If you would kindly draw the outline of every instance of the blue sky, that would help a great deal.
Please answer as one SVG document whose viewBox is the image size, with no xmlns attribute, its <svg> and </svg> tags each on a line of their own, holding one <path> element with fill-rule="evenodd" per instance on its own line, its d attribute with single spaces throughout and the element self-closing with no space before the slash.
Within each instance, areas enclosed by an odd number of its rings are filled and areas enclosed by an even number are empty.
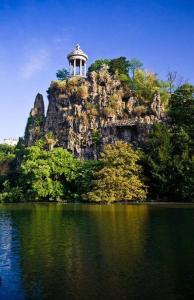
<svg viewBox="0 0 194 300">
<path fill-rule="evenodd" d="M 56 70 L 67 66 L 66 56 L 78 42 L 90 58 L 89 64 L 99 58 L 111 58 L 121 56 L 125 56 L 129 58 L 137 57 L 144 63 L 144 67 L 159 74 L 163 79 L 169 70 L 175 70 L 194 84 L 194 0 L 138 0 L 134 1 L 126 0 L 28 0 L 0 0 L 0 126 L 0 139 L 7 137 L 17 137 L 23 135 L 27 118 L 37 92 L 43 93 L 46 102 L 46 92 L 51 80 L 55 78 Z"/>
</svg>

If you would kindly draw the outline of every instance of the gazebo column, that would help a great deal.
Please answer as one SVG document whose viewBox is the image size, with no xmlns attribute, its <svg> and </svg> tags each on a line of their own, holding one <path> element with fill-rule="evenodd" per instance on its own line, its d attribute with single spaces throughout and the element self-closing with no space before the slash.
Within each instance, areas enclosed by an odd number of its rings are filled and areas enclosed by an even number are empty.
<svg viewBox="0 0 194 300">
<path fill-rule="evenodd" d="M 84 77 L 86 77 L 86 63 L 85 61 L 84 68 Z"/>
<path fill-rule="evenodd" d="M 80 76 L 82 76 L 82 60 L 80 58 Z"/>
<path fill-rule="evenodd" d="M 72 75 L 71 66 L 71 62 L 69 60 L 69 75 L 71 76 Z"/>
<path fill-rule="evenodd" d="M 76 73 L 76 59 L 74 59 L 74 65 L 73 74 L 75 77 Z"/>
</svg>

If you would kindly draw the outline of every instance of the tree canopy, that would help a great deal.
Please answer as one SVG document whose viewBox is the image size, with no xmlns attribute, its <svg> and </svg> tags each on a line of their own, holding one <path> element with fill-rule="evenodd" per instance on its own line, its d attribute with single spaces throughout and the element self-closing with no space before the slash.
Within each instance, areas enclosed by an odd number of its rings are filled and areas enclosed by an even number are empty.
<svg viewBox="0 0 194 300">
<path fill-rule="evenodd" d="M 99 59 L 101 60 L 96 60 L 93 64 L 92 63 L 88 69 L 89 72 L 95 71 L 99 71 L 103 66 L 104 65 L 105 65 L 109 66 L 110 62 L 110 60 L 106 59 Z"/>
<path fill-rule="evenodd" d="M 110 60 L 109 66 L 110 68 L 110 73 L 113 74 L 118 73 L 120 76 L 120 74 L 124 74 L 128 76 L 129 74 L 129 62 L 126 57 L 121 57 L 114 59 Z"/>
<path fill-rule="evenodd" d="M 71 197 L 74 198 L 74 191 L 72 187 L 76 178 L 78 166 L 82 163 L 78 159 L 74 158 L 72 154 L 61 148 L 56 148 L 51 151 L 49 151 L 43 148 L 44 143 L 41 143 L 34 146 L 26 148 L 22 156 L 21 161 L 17 169 L 17 177 L 13 178 L 8 177 L 4 185 L 4 191 L 7 201 L 11 201 L 16 198 L 14 194 L 16 189 L 20 191 L 17 201 L 24 199 L 28 201 L 54 201 L 67 200 Z"/>
<path fill-rule="evenodd" d="M 155 124 L 152 130 L 147 143 L 144 159 L 144 169 L 147 179 L 147 183 L 150 187 L 150 195 L 155 198 L 162 199 L 169 199 L 169 201 L 193 201 L 194 195 L 194 145 L 193 141 L 194 137 L 193 117 L 194 109 L 194 87 L 191 85 L 183 85 L 175 91 L 170 100 L 169 111 L 170 123 L 159 124 Z"/>
<path fill-rule="evenodd" d="M 189 135 L 192 138 L 194 138 L 194 86 L 193 86 L 189 84 L 184 84 L 173 93 L 169 104 L 169 114 L 171 118 L 173 126 L 178 126 L 179 128 L 183 128 Z"/>
<path fill-rule="evenodd" d="M 133 79 L 135 75 L 135 71 L 141 69 L 143 67 L 143 63 L 139 60 L 135 58 L 132 58 L 128 63 L 128 69 L 132 78 Z"/>
<path fill-rule="evenodd" d="M 69 71 L 68 73 L 67 69 L 63 68 L 63 69 L 57 71 L 56 76 L 58 80 L 66 80 L 69 76 Z"/>
<path fill-rule="evenodd" d="M 140 155 L 138 151 L 133 150 L 130 145 L 122 141 L 118 141 L 111 145 L 106 145 L 102 153 L 99 160 L 102 166 L 93 174 L 94 178 L 92 184 L 92 191 L 87 193 L 84 197 L 87 200 L 97 202 L 109 202 L 125 201 L 138 200 L 143 201 L 146 197 L 146 191 L 145 187 L 140 178 L 141 171 L 141 167 L 137 164 L 140 159 Z"/>
</svg>

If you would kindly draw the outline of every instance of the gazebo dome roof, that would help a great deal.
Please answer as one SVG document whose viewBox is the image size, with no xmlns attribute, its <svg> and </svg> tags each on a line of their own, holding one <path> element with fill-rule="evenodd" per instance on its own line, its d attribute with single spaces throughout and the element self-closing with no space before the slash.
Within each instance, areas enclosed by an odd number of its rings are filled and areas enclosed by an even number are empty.
<svg viewBox="0 0 194 300">
<path fill-rule="evenodd" d="M 77 56 L 78 57 L 82 56 L 82 57 L 86 59 L 84 60 L 88 60 L 88 56 L 84 53 L 82 49 L 81 49 L 79 44 L 77 44 L 75 49 L 70 53 L 69 53 L 67 57 L 70 61 L 71 57 L 74 58 Z"/>
</svg>

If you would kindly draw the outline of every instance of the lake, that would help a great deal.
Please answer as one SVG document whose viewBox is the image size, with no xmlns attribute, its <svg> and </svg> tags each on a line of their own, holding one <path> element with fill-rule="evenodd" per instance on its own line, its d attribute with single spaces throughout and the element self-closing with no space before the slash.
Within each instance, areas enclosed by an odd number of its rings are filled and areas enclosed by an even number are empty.
<svg viewBox="0 0 194 300">
<path fill-rule="evenodd" d="M 114 205 L 106 206 L 75 204 L 14 204 L 12 205 L 0 205 L 0 299 L 12 300 L 31 299 L 103 300 L 120 300 L 124 299 L 131 300 L 151 299 L 158 300 L 181 300 L 194 299 L 194 205 Z"/>
</svg>

